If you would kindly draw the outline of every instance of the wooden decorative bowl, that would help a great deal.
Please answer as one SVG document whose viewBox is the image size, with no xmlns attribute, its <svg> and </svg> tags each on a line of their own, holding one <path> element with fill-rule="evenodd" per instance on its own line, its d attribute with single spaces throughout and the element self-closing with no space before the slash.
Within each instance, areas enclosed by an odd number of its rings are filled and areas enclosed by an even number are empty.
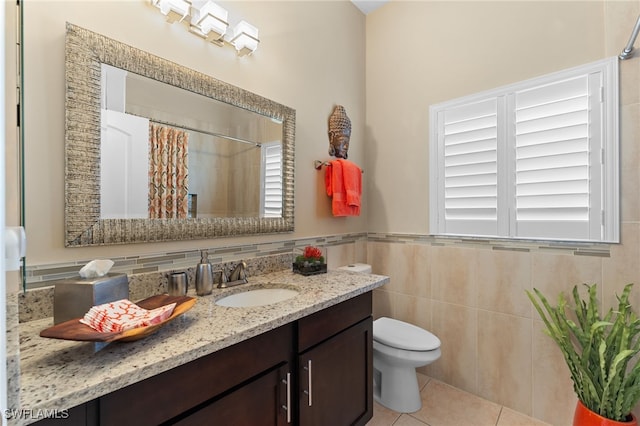
<svg viewBox="0 0 640 426">
<path fill-rule="evenodd" d="M 40 337 L 68 340 L 92 342 L 110 342 L 117 341 L 128 342 L 138 340 L 148 336 L 156 331 L 180 315 L 192 308 L 196 301 L 194 297 L 182 296 L 156 295 L 135 303 L 140 307 L 149 310 L 161 307 L 175 302 L 176 304 L 171 316 L 164 321 L 160 323 L 148 326 L 136 328 L 120 332 L 100 332 L 80 322 L 80 318 L 67 321 L 48 328 L 40 332 Z"/>
</svg>

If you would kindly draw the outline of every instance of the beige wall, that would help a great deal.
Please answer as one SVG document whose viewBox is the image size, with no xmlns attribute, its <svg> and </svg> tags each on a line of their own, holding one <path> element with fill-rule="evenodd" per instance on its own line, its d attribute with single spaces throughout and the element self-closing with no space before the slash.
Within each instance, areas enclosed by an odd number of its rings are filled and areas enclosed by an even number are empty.
<svg viewBox="0 0 640 426">
<path fill-rule="evenodd" d="M 518 252 L 513 244 L 505 243 L 506 250 L 495 250 L 489 245 L 441 246 L 416 242 L 407 244 L 369 241 L 367 261 L 374 265 L 374 272 L 390 275 L 391 283 L 375 293 L 375 316 L 388 315 L 424 326 L 442 338 L 442 358 L 424 370 L 428 374 L 460 388 L 556 425 L 570 425 L 576 401 L 563 359 L 551 340 L 542 333 L 542 324 L 523 291 L 535 287 L 552 297 L 583 282 L 599 283 L 603 305 L 608 308 L 625 283 L 640 283 L 640 271 L 637 267 L 640 253 L 639 162 L 640 56 L 620 63 L 621 84 L 622 244 L 610 246 L 610 257 L 578 256 L 570 250 L 543 250 L 531 245 Z M 367 170 L 374 176 L 367 180 L 370 201 L 368 232 L 428 234 L 428 105 L 621 53 L 640 11 L 640 2 L 415 2 L 393 1 L 367 17 L 367 145 Z M 640 287 L 633 296 L 636 306 L 640 306 Z"/>
<path fill-rule="evenodd" d="M 366 231 L 365 217 L 335 218 L 331 216 L 330 200 L 323 191 L 323 174 L 313 168 L 313 159 L 328 160 L 327 122 L 335 104 L 344 105 L 352 121 L 353 128 L 349 158 L 357 163 L 364 164 L 364 113 L 365 109 L 364 62 L 365 16 L 348 1 L 279 2 L 275 1 L 219 1 L 228 11 L 232 24 L 244 18 L 259 28 L 261 45 L 252 57 L 238 58 L 231 47 L 221 48 L 207 43 L 190 33 L 183 24 L 169 25 L 148 0 L 59 1 L 47 0 L 30 0 L 24 3 L 25 60 L 26 178 L 26 223 L 28 238 L 27 265 L 51 264 L 80 259 L 153 253 L 274 241 L 285 239 Z M 167 243 L 64 249 L 64 44 L 65 20 L 259 94 L 296 110 L 296 155 L 295 232 L 291 234 Z"/>
<path fill-rule="evenodd" d="M 368 230 L 378 232 L 428 233 L 428 159 L 429 105 L 437 103 L 596 60 L 605 57 L 603 7 L 602 1 L 575 2 L 507 1 L 488 2 L 482 1 L 393 1 L 367 16 L 367 50 L 366 61 L 367 101 L 366 119 L 367 131 L 367 167 L 371 173 L 366 181 L 369 199 L 373 206 L 369 212 Z M 627 37 L 633 27 L 634 17 L 632 13 L 623 26 Z M 621 50 L 627 40 L 614 47 Z"/>
</svg>

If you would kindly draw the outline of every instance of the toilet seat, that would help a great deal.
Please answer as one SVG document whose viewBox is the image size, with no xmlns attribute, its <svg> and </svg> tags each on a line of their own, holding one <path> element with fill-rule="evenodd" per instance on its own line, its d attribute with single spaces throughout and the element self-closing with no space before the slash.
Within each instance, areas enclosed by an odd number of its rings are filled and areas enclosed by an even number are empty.
<svg viewBox="0 0 640 426">
<path fill-rule="evenodd" d="M 441 351 L 439 348 L 434 350 L 426 351 L 413 351 L 395 348 L 375 341 L 373 343 L 374 354 L 377 354 L 382 357 L 388 362 L 409 365 L 415 368 L 431 363 L 441 357 Z"/>
<path fill-rule="evenodd" d="M 430 351 L 438 349 L 441 344 L 440 340 L 433 334 L 417 326 L 401 321 L 386 317 L 381 317 L 373 322 L 373 339 L 378 342 L 391 347 L 411 351 Z"/>
</svg>

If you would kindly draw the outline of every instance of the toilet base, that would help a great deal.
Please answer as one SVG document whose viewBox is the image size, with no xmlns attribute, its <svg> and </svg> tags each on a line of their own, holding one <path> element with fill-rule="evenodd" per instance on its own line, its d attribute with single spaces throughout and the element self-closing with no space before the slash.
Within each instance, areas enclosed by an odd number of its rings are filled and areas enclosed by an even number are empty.
<svg viewBox="0 0 640 426">
<path fill-rule="evenodd" d="M 418 411 L 422 407 L 418 383 L 415 368 L 399 367 L 394 367 L 386 363 L 378 362 L 379 366 L 374 365 L 374 400 L 384 406 L 396 412 L 403 413 L 412 413 Z"/>
<path fill-rule="evenodd" d="M 412 413 L 420 410 L 422 406 L 417 377 L 416 368 L 428 365 L 441 357 L 440 341 L 437 337 L 426 331 L 410 324 L 388 318 L 382 317 L 373 322 L 373 341 L 374 397 L 377 402 L 394 411 L 401 413 Z"/>
</svg>

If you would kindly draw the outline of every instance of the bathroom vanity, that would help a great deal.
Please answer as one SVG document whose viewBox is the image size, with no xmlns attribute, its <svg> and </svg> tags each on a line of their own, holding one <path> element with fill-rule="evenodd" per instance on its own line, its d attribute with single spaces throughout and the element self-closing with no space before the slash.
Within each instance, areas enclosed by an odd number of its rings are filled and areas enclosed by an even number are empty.
<svg viewBox="0 0 640 426">
<path fill-rule="evenodd" d="M 25 409 L 69 409 L 69 418 L 41 420 L 38 424 L 93 425 L 223 424 L 244 425 L 364 425 L 372 417 L 372 290 L 386 283 L 388 277 L 337 271 L 305 278 L 287 271 L 253 277 L 247 286 L 260 287 L 285 286 L 298 289 L 299 294 L 289 300 L 264 306 L 240 308 L 218 306 L 215 302 L 225 296 L 248 288 L 243 287 L 215 291 L 212 295 L 199 298 L 193 309 L 153 335 L 137 342 L 112 344 L 94 354 L 91 344 L 36 338 L 39 327 L 46 328 L 48 319 L 24 324 L 21 330 L 21 406 Z"/>
</svg>

